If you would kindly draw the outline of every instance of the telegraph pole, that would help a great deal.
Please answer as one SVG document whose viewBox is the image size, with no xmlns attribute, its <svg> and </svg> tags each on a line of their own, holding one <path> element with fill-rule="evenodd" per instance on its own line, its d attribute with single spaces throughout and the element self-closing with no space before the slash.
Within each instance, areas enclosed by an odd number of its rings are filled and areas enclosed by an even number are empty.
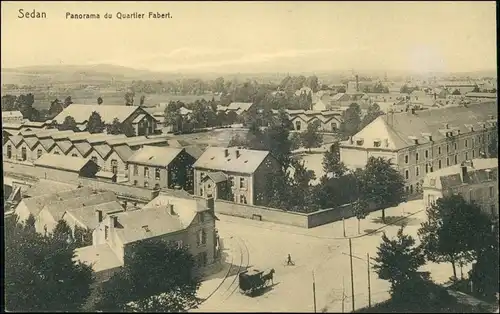
<svg viewBox="0 0 500 314">
<path fill-rule="evenodd" d="M 370 270 L 370 257 L 368 252 L 367 254 L 367 263 L 368 281 L 368 305 L 370 309 L 371 307 L 371 287 Z"/>
<path fill-rule="evenodd" d="M 314 271 L 312 271 L 313 282 L 312 283 L 313 295 L 314 309 L 314 313 L 316 313 L 316 301 L 315 286 L 315 282 Z"/>
<path fill-rule="evenodd" d="M 351 273 L 350 271 L 351 279 L 351 288 L 352 306 L 352 310 L 354 313 L 355 309 L 354 290 L 353 269 L 353 262 L 352 251 L 352 247 L 351 238 L 349 238 L 349 242 L 350 260 L 350 267 Z"/>
</svg>

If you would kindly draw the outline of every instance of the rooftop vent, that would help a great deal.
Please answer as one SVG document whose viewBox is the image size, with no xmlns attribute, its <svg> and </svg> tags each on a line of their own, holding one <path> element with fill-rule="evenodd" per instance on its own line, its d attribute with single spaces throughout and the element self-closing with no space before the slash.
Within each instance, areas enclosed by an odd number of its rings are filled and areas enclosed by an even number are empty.
<svg viewBox="0 0 500 314">
<path fill-rule="evenodd" d="M 150 160 L 154 158 L 154 156 L 150 156 L 148 160 Z"/>
<path fill-rule="evenodd" d="M 239 158 L 240 156 L 240 151 L 238 150 L 236 150 L 236 158 Z"/>
<path fill-rule="evenodd" d="M 224 151 L 224 156 L 227 157 L 229 156 L 229 151 L 230 150 L 226 149 Z"/>
</svg>

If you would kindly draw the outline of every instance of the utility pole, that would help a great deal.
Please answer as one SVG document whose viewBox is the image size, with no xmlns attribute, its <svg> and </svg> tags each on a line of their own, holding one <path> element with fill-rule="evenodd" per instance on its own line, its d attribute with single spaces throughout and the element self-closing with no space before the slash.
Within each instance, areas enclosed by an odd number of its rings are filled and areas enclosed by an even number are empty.
<svg viewBox="0 0 500 314">
<path fill-rule="evenodd" d="M 315 282 L 314 271 L 312 271 L 313 282 L 312 283 L 313 295 L 314 309 L 314 313 L 316 313 L 316 301 L 315 286 Z"/>
<path fill-rule="evenodd" d="M 367 254 L 367 263 L 368 281 L 368 305 L 370 309 L 371 307 L 371 287 L 370 270 L 370 257 L 368 252 Z"/>
<path fill-rule="evenodd" d="M 345 309 L 344 311 L 345 297 L 345 292 L 344 277 L 342 277 L 342 313 L 344 313 Z"/>
<path fill-rule="evenodd" d="M 342 218 L 343 228 L 343 236 L 346 237 L 345 221 L 345 220 L 346 219 Z"/>
<path fill-rule="evenodd" d="M 350 266 L 351 284 L 351 288 L 352 306 L 352 310 L 354 313 L 355 309 L 354 290 L 353 271 L 353 264 L 352 249 L 352 245 L 351 240 L 349 237 L 349 242 L 350 260 Z"/>
</svg>

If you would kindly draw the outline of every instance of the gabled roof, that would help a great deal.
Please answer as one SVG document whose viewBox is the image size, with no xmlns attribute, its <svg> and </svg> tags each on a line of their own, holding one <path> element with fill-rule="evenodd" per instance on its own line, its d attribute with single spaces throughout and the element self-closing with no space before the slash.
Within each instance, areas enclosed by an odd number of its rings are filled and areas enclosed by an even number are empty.
<svg viewBox="0 0 500 314">
<path fill-rule="evenodd" d="M 71 116 L 75 119 L 76 123 L 85 123 L 89 118 L 91 114 L 95 111 L 100 114 L 102 121 L 107 124 L 111 124 L 116 117 L 120 122 L 122 122 L 132 115 L 140 107 L 136 106 L 96 105 L 90 105 L 72 104 L 67 107 L 53 119 L 60 123 L 62 123 L 67 116 Z"/>
<path fill-rule="evenodd" d="M 44 139 L 40 139 L 39 141 L 46 151 L 49 151 L 56 144 L 54 140 L 50 138 L 46 138 Z"/>
<path fill-rule="evenodd" d="M 145 146 L 134 153 L 128 160 L 129 163 L 134 163 L 146 165 L 167 167 L 183 150 L 182 148 L 162 147 L 149 146 Z"/>
<path fill-rule="evenodd" d="M 29 138 L 24 137 L 24 141 L 28 146 L 31 150 L 32 149 L 39 143 L 39 140 L 35 137 L 27 137 Z"/>
<path fill-rule="evenodd" d="M 87 163 L 92 162 L 91 160 L 84 158 L 68 156 L 62 155 L 48 154 L 44 154 L 39 158 L 32 163 L 38 167 L 44 167 L 49 168 L 69 171 L 74 172 L 80 172 Z"/>
<path fill-rule="evenodd" d="M 12 135 L 14 136 L 10 136 L 8 140 L 13 143 L 15 147 L 18 147 L 23 141 L 23 137 L 19 135 Z"/>
<path fill-rule="evenodd" d="M 72 141 L 78 141 L 85 140 L 91 136 L 91 133 L 87 132 L 76 132 L 71 135 L 68 136 L 68 139 Z"/>
<path fill-rule="evenodd" d="M 112 149 L 110 146 L 105 143 L 104 144 L 94 145 L 93 147 L 95 151 L 99 153 L 99 154 L 102 158 L 106 158 L 111 151 Z"/>
<path fill-rule="evenodd" d="M 126 162 L 133 154 L 134 153 L 132 149 L 127 145 L 117 145 L 113 147 L 113 149 L 120 158 L 122 161 Z"/>
<path fill-rule="evenodd" d="M 77 189 L 76 185 L 50 180 L 44 179 L 40 179 L 37 183 L 26 190 L 23 194 L 30 197 L 36 197 L 56 193 L 64 191 L 69 191 Z"/>
<path fill-rule="evenodd" d="M 249 110 L 253 103 L 236 102 L 231 102 L 227 108 L 230 110 L 240 110 L 245 111 Z"/>
<path fill-rule="evenodd" d="M 73 146 L 73 144 L 68 140 L 63 140 L 61 141 L 56 141 L 56 145 L 62 150 L 62 152 L 66 154 Z"/>
<path fill-rule="evenodd" d="M 51 214 L 55 221 L 59 221 L 67 210 L 75 209 L 87 206 L 91 206 L 110 202 L 118 200 L 115 194 L 110 191 L 106 191 L 108 192 L 96 193 L 87 196 L 83 196 L 62 201 L 46 205 L 44 207 L 42 210 L 47 210 Z"/>
<path fill-rule="evenodd" d="M 66 130 L 64 131 L 59 131 L 50 133 L 50 137 L 55 140 L 63 139 L 67 139 L 67 138 L 75 133 L 75 132 L 70 130 Z"/>
<path fill-rule="evenodd" d="M 74 143 L 74 145 L 79 152 L 85 157 L 92 149 L 92 147 L 89 143 L 85 142 L 76 142 L 78 143 Z"/>
<path fill-rule="evenodd" d="M 23 118 L 23 116 L 21 112 L 19 111 L 2 111 L 2 117 L 8 117 Z"/>
<path fill-rule="evenodd" d="M 124 211 L 122 205 L 117 201 L 111 201 L 94 205 L 70 209 L 66 211 L 63 216 L 70 214 L 74 219 L 80 223 L 82 227 L 85 227 L 91 230 L 95 229 L 98 225 L 95 213 L 98 209 L 103 211 L 103 217 L 109 214 Z"/>
<path fill-rule="evenodd" d="M 123 266 L 122 262 L 111 248 L 107 243 L 94 246 L 89 246 L 77 248 L 75 250 L 75 255 L 73 259 L 75 261 L 79 261 L 88 265 L 92 266 L 93 271 L 96 273 L 107 270 L 117 268 Z"/>
<path fill-rule="evenodd" d="M 89 196 L 93 194 L 92 189 L 84 187 L 86 188 L 79 188 L 72 190 L 59 192 L 51 194 L 47 194 L 35 197 L 24 198 L 22 201 L 25 205 L 29 212 L 36 217 L 42 209 L 44 207 L 49 204 L 79 197 L 84 196 Z"/>
<path fill-rule="evenodd" d="M 213 170 L 217 170 L 227 172 L 246 173 L 250 174 L 255 172 L 255 171 L 265 159 L 269 155 L 268 151 L 240 149 L 233 147 L 227 148 L 221 147 L 208 147 L 205 151 L 195 163 L 192 168 L 201 168 Z M 240 156 L 237 159 L 236 152 L 239 151 Z M 225 156 L 226 149 L 228 153 L 228 157 Z"/>
<path fill-rule="evenodd" d="M 217 184 L 218 183 L 223 182 L 228 180 L 228 177 L 222 172 L 209 172 L 208 174 L 207 172 L 206 178 L 210 178 L 213 182 Z"/>
<path fill-rule="evenodd" d="M 197 159 L 202 155 L 204 151 L 201 147 L 195 145 L 192 145 L 184 147 L 185 151 L 190 155 Z"/>
</svg>

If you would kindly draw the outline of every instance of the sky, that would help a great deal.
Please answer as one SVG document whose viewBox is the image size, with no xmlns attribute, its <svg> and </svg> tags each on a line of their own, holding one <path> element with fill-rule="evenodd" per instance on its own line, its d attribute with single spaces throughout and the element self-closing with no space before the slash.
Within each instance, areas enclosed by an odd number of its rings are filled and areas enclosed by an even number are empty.
<svg viewBox="0 0 500 314">
<path fill-rule="evenodd" d="M 69 65 L 108 64 L 158 71 L 282 72 L 330 70 L 375 70 L 424 72 L 431 71 L 464 72 L 496 69 L 496 13 L 495 2 L 317 2 L 152 2 L 15 2 L 3 1 L 1 5 L 1 55 L 2 67 L 65 64 Z M 46 12 L 47 19 L 18 19 L 19 10 Z M 67 12 L 74 14 L 100 14 L 100 19 L 82 20 L 66 19 Z M 116 19 L 117 13 L 145 13 L 145 19 Z M 149 11 L 171 13 L 171 19 L 148 19 Z M 113 19 L 104 19 L 104 13 L 113 13 Z"/>
</svg>

